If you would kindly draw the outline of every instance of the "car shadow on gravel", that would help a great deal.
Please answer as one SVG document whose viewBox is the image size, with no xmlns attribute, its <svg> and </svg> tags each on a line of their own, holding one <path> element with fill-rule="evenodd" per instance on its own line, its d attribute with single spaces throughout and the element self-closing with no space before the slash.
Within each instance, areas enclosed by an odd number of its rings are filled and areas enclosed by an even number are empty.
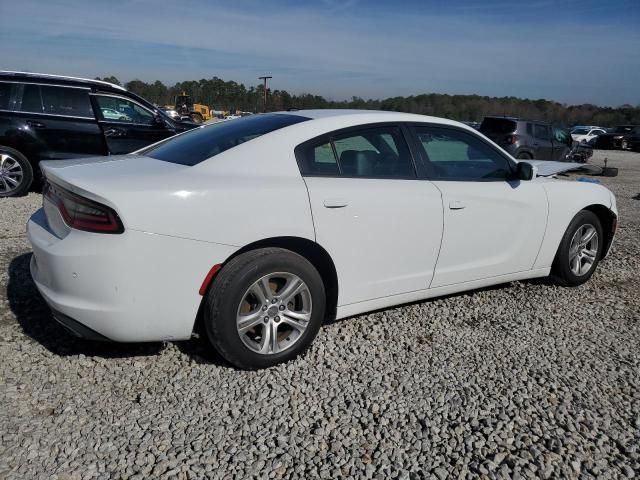
<svg viewBox="0 0 640 480">
<path fill-rule="evenodd" d="M 91 341 L 77 338 L 56 322 L 44 300 L 38 291 L 31 277 L 29 266 L 32 254 L 28 253 L 17 256 L 10 262 L 8 274 L 7 296 L 10 308 L 16 318 L 24 333 L 54 354 L 62 356 L 76 355 L 97 356 L 105 358 L 115 358 L 156 355 L 166 347 L 164 343 L 125 344 Z"/>
</svg>

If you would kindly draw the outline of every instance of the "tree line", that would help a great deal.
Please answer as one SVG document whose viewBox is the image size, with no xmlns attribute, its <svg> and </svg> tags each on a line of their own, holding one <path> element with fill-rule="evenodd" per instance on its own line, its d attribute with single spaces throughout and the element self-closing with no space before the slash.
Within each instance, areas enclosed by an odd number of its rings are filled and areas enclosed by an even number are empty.
<svg viewBox="0 0 640 480">
<path fill-rule="evenodd" d="M 339 108 L 373 109 L 414 113 L 448 118 L 463 121 L 481 121 L 485 115 L 505 115 L 547 121 L 566 126 L 579 124 L 609 126 L 620 124 L 640 124 L 640 106 L 602 107 L 590 104 L 568 105 L 543 99 L 533 100 L 514 97 L 493 97 L 474 95 L 425 94 L 366 100 L 354 96 L 350 100 L 334 101 L 310 93 L 293 94 L 281 89 L 268 89 L 266 111 L 276 111 L 294 109 Z M 158 80 L 149 83 L 136 79 L 123 84 L 125 88 L 160 106 L 174 104 L 175 97 L 183 92 L 191 96 L 193 102 L 205 104 L 216 110 L 260 112 L 264 110 L 264 85 L 250 86 L 214 77 L 210 79 L 183 81 L 169 87 Z M 117 78 L 112 76 L 98 79 L 121 85 Z"/>
</svg>

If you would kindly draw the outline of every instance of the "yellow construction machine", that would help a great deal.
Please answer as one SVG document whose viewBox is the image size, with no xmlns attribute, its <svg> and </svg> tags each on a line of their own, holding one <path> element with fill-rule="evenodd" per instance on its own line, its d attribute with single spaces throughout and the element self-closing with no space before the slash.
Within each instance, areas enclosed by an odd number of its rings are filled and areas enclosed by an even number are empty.
<svg viewBox="0 0 640 480">
<path fill-rule="evenodd" d="M 193 103 L 190 96 L 183 92 L 175 97 L 175 105 L 174 109 L 183 117 L 189 117 L 193 122 L 200 123 L 212 119 L 213 115 L 211 109 L 206 105 L 197 103 Z"/>
</svg>

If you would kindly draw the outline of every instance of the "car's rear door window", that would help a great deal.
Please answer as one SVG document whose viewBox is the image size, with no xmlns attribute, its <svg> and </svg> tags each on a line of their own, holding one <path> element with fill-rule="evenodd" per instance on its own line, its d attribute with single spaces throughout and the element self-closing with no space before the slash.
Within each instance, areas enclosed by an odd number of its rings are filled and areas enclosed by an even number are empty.
<svg viewBox="0 0 640 480">
<path fill-rule="evenodd" d="M 375 178 L 412 178 L 416 176 L 412 157 L 400 128 L 396 126 L 367 127 L 360 130 L 350 129 L 346 132 L 331 134 L 326 138 L 315 143 L 303 144 L 295 150 L 301 173 L 308 176 L 333 176 Z"/>
<path fill-rule="evenodd" d="M 514 133 L 517 128 L 517 124 L 514 120 L 503 118 L 485 117 L 482 122 L 479 130 L 483 133 L 504 134 Z"/>
<path fill-rule="evenodd" d="M 80 117 L 87 117 L 92 118 L 94 117 L 89 98 L 89 89 L 74 88 L 42 85 L 40 86 L 44 112 L 46 113 L 58 115 Z"/>
<path fill-rule="evenodd" d="M 271 113 L 248 116 L 232 120 L 210 124 L 171 138 L 137 153 L 160 160 L 185 165 L 192 166 L 223 152 L 260 136 L 291 125 L 305 121 L 310 119 L 301 115 Z"/>
<path fill-rule="evenodd" d="M 89 90 L 82 88 L 63 87 L 46 85 L 24 84 L 22 91 L 22 95 L 20 111 L 34 113 L 40 113 L 65 116 L 88 118 L 94 118 L 88 94 Z"/>
<path fill-rule="evenodd" d="M 5 110 L 9 110 L 9 103 L 11 94 L 11 90 L 12 84 L 8 83 L 0 83 L 0 109 Z"/>
<path fill-rule="evenodd" d="M 23 87 L 22 99 L 21 102 L 20 111 L 34 113 L 43 113 L 44 110 L 43 107 L 40 89 L 40 85 L 29 84 L 25 84 Z"/>
</svg>

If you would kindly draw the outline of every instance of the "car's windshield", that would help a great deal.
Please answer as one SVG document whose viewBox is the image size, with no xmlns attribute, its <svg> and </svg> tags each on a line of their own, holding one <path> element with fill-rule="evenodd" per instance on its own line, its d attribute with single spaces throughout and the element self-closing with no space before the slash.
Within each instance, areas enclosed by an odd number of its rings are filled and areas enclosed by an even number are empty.
<svg viewBox="0 0 640 480">
<path fill-rule="evenodd" d="M 585 128 L 577 128 L 579 129 L 574 129 L 572 132 L 572 134 L 579 135 L 585 135 L 589 133 L 589 130 Z"/>
<path fill-rule="evenodd" d="M 215 123 L 198 128 L 141 151 L 137 153 L 156 159 L 184 165 L 193 166 L 207 159 L 257 137 L 294 124 L 308 120 L 309 118 L 298 115 L 270 113 L 239 118 L 232 121 Z"/>
</svg>

